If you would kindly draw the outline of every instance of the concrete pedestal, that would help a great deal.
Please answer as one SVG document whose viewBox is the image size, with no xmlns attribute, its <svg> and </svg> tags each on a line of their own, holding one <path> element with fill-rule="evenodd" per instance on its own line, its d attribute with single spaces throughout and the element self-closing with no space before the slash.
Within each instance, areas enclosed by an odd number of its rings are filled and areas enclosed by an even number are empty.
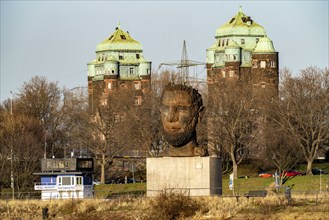
<svg viewBox="0 0 329 220">
<path fill-rule="evenodd" d="M 147 196 L 154 196 L 161 191 L 166 190 L 170 190 L 182 192 L 190 196 L 197 196 L 222 195 L 222 179 L 221 160 L 217 157 L 165 157 L 163 158 L 147 158 Z"/>
</svg>

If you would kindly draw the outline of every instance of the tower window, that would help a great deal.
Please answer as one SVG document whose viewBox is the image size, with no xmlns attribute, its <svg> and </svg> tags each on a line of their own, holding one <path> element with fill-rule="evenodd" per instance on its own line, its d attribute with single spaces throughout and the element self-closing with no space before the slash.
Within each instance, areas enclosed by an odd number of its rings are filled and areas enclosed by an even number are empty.
<svg viewBox="0 0 329 220">
<path fill-rule="evenodd" d="M 141 88 L 141 82 L 134 82 L 134 89 L 136 90 L 140 90 Z"/>
<path fill-rule="evenodd" d="M 113 75 L 115 72 L 115 70 L 113 69 L 111 71 Z"/>
<path fill-rule="evenodd" d="M 245 44 L 245 40 L 243 39 L 241 39 L 241 44 Z"/>
<path fill-rule="evenodd" d="M 270 61 L 270 67 L 275 68 L 276 66 L 276 62 L 274 61 Z"/>
<path fill-rule="evenodd" d="M 108 102 L 108 100 L 104 98 L 101 100 L 101 105 L 106 106 Z"/>
<path fill-rule="evenodd" d="M 234 16 L 230 21 L 231 24 L 235 19 Z"/>
<path fill-rule="evenodd" d="M 129 73 L 132 75 L 134 75 L 134 68 L 132 66 L 129 70 Z"/>
<path fill-rule="evenodd" d="M 114 120 L 115 123 L 122 122 L 125 120 L 125 114 L 115 113 Z"/>
<path fill-rule="evenodd" d="M 140 54 L 136 54 L 136 59 L 140 59 Z"/>
<path fill-rule="evenodd" d="M 126 39 L 125 35 L 120 35 L 120 36 L 122 40 L 126 40 Z"/>
<path fill-rule="evenodd" d="M 221 44 L 221 40 L 220 39 L 218 45 L 220 48 Z"/>
<path fill-rule="evenodd" d="M 124 57 L 123 53 L 119 53 L 119 60 L 123 60 L 124 58 Z"/>
<path fill-rule="evenodd" d="M 266 68 L 266 61 L 261 61 L 260 64 L 261 69 L 262 68 Z"/>
<path fill-rule="evenodd" d="M 257 68 L 258 66 L 258 61 L 257 60 L 253 60 L 253 68 Z"/>
<path fill-rule="evenodd" d="M 142 103 L 142 97 L 140 96 L 136 96 L 135 99 L 135 105 L 136 105 L 140 106 Z"/>
</svg>

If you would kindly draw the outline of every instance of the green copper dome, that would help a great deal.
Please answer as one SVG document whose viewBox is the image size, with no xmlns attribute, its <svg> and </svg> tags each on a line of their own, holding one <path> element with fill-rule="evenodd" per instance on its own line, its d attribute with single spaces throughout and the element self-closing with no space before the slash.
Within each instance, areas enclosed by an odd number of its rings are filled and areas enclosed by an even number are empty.
<svg viewBox="0 0 329 220">
<path fill-rule="evenodd" d="M 221 26 L 216 30 L 216 38 L 220 37 L 241 36 L 258 36 L 262 37 L 266 35 L 265 29 L 260 25 L 253 21 L 250 17 L 245 15 L 242 11 L 241 7 L 239 11 L 229 22 L 228 22 Z"/>
<path fill-rule="evenodd" d="M 112 50 L 132 50 L 141 51 L 142 49 L 142 45 L 137 41 L 130 36 L 129 33 L 122 30 L 118 27 L 117 27 L 114 33 L 109 37 L 97 45 L 96 52 Z"/>
<path fill-rule="evenodd" d="M 259 38 L 259 41 L 256 46 L 254 50 L 253 51 L 253 52 L 258 53 L 274 53 L 275 51 L 273 44 L 273 42 L 267 37 L 261 37 L 263 38 Z"/>
</svg>

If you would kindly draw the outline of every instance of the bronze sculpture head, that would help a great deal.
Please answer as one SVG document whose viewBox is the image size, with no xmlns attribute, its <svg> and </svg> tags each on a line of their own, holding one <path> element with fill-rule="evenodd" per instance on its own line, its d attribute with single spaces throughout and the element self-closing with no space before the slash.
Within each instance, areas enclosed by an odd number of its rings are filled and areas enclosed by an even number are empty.
<svg viewBox="0 0 329 220">
<path fill-rule="evenodd" d="M 204 110 L 202 99 L 202 97 L 197 90 L 189 86 L 178 84 L 173 84 L 171 83 L 165 86 L 162 96 L 160 109 L 161 115 L 161 120 L 163 128 L 163 132 L 166 140 L 169 144 L 169 156 L 205 156 L 207 152 L 202 148 L 198 147 L 196 139 L 196 126 L 201 120 Z"/>
</svg>

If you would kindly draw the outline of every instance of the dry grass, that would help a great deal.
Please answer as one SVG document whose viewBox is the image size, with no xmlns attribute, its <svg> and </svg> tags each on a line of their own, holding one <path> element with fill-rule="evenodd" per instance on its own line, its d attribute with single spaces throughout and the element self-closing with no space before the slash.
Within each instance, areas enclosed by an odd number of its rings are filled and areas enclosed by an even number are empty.
<svg viewBox="0 0 329 220">
<path fill-rule="evenodd" d="M 19 200 L 11 201 L 0 200 L 0 219 L 42 219 L 42 209 L 46 207 L 49 209 L 49 219 L 118 219 L 122 220 L 151 219 L 187 219 L 200 220 L 249 219 L 264 219 L 268 220 L 277 219 L 310 219 L 328 219 L 329 213 L 329 197 L 318 199 L 317 203 L 316 201 L 303 198 L 293 199 L 292 204 L 288 205 L 286 200 L 282 197 L 277 197 L 273 196 L 264 198 L 239 198 L 238 202 L 236 198 L 208 197 L 191 198 L 180 195 L 162 195 L 162 197 L 148 198 L 123 198 L 112 200 L 102 200 L 98 199 L 82 200 L 53 200 L 49 201 L 31 200 L 27 200 L 23 201 Z M 169 214 L 174 212 L 174 216 Z"/>
</svg>

